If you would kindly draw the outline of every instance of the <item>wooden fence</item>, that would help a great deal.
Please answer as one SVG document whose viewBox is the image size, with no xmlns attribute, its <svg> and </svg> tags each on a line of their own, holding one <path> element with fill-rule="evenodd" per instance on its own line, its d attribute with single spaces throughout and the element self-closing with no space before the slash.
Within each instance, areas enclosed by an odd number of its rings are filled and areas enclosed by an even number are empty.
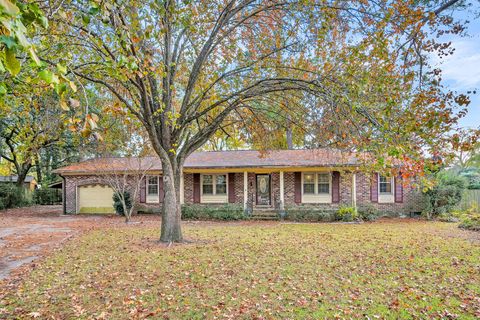
<svg viewBox="0 0 480 320">
<path fill-rule="evenodd" d="M 474 189 L 470 190 L 470 189 L 464 192 L 460 206 L 463 209 L 468 209 L 473 206 L 475 206 L 480 209 L 480 189 Z"/>
</svg>

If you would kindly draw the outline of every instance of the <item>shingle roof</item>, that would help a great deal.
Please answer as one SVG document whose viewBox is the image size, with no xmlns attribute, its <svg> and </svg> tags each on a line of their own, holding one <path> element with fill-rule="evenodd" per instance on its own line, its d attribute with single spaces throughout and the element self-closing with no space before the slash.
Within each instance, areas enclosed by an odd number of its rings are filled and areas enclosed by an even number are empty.
<svg viewBox="0 0 480 320">
<path fill-rule="evenodd" d="M 16 175 L 12 175 L 10 176 L 0 176 L 0 182 L 17 182 L 18 178 L 18 176 Z M 26 176 L 25 179 L 24 183 L 29 183 L 33 181 L 34 179 L 34 177 L 32 176 Z"/>
<path fill-rule="evenodd" d="M 185 163 L 185 169 L 228 168 L 264 168 L 287 167 L 320 167 L 353 166 L 359 164 L 358 158 L 354 153 L 341 151 L 336 149 L 326 148 L 322 149 L 282 150 L 260 151 L 245 150 L 196 152 L 189 156 Z M 136 169 L 140 167 L 154 171 L 161 170 L 161 161 L 156 157 L 146 157 L 144 158 L 101 158 L 93 159 L 77 163 L 55 170 L 58 173 L 89 173 L 99 171 L 112 170 L 122 170 L 128 168 Z"/>
</svg>

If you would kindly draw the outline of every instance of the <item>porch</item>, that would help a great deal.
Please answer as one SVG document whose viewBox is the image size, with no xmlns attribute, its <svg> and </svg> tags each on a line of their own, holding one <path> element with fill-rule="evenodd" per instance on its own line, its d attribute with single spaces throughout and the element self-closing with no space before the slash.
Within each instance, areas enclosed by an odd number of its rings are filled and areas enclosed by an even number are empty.
<svg viewBox="0 0 480 320">
<path fill-rule="evenodd" d="M 285 210 L 285 206 L 293 206 L 300 205 L 322 207 L 337 207 L 341 200 L 353 206 L 351 202 L 353 193 L 352 186 L 352 174 L 344 174 L 341 184 L 340 172 L 331 170 L 327 168 L 306 168 L 302 171 L 294 171 L 290 168 L 280 170 L 257 168 L 253 170 L 235 171 L 204 170 L 193 173 L 187 171 L 184 175 L 184 194 L 180 197 L 186 203 L 214 204 L 225 203 L 234 203 L 243 206 L 246 212 L 254 217 L 262 219 L 276 218 Z"/>
</svg>

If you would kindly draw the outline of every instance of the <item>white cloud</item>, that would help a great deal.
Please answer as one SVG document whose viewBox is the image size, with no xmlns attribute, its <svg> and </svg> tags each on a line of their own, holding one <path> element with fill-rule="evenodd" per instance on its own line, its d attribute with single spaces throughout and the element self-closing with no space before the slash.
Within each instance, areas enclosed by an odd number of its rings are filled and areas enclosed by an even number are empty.
<svg viewBox="0 0 480 320">
<path fill-rule="evenodd" d="M 477 37 L 454 41 L 452 45 L 455 49 L 454 54 L 442 59 L 435 57 L 432 59 L 433 65 L 440 67 L 442 70 L 442 78 L 451 89 L 462 91 L 480 88 L 480 41 Z"/>
</svg>

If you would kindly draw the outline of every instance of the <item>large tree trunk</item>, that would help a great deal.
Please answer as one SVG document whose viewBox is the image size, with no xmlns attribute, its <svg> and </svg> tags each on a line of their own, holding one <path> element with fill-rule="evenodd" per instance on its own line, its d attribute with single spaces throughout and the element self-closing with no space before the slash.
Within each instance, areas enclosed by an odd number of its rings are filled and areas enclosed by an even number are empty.
<svg viewBox="0 0 480 320">
<path fill-rule="evenodd" d="M 39 184 L 41 184 L 43 179 L 42 170 L 40 160 L 40 155 L 37 154 L 35 162 L 36 166 L 37 182 Z"/>
<path fill-rule="evenodd" d="M 181 210 L 179 192 L 180 194 L 180 185 L 181 169 L 179 165 L 162 162 L 163 180 L 164 196 L 162 208 L 162 215 L 161 234 L 160 241 L 168 243 L 173 242 L 182 242 L 183 238 L 181 228 Z"/>
<path fill-rule="evenodd" d="M 287 117 L 286 134 L 287 149 L 293 149 L 293 136 L 292 125 L 289 114 Z"/>
<path fill-rule="evenodd" d="M 23 187 L 26 177 L 28 174 L 32 166 L 31 162 L 27 160 L 27 162 L 20 163 L 16 162 L 14 164 L 16 169 L 17 179 L 16 185 L 19 187 Z"/>
<path fill-rule="evenodd" d="M 292 129 L 291 127 L 287 127 L 286 136 L 287 145 L 287 149 L 293 149 L 293 136 Z"/>
<path fill-rule="evenodd" d="M 25 181 L 26 177 L 28 173 L 28 171 L 26 171 L 22 169 L 23 170 L 17 171 L 17 179 L 16 183 L 17 187 L 22 188 Z"/>
</svg>

